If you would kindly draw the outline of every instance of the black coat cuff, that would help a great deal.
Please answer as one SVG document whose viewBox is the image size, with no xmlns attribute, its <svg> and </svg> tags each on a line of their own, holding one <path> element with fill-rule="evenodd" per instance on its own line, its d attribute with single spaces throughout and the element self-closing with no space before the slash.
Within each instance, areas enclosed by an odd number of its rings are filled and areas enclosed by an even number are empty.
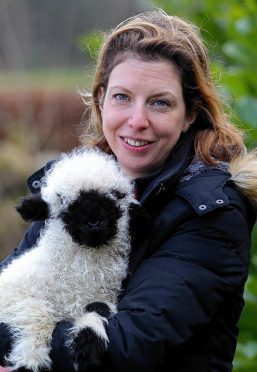
<svg viewBox="0 0 257 372">
<path fill-rule="evenodd" d="M 74 368 L 71 354 L 69 346 L 67 345 L 68 339 L 68 335 L 73 324 L 72 322 L 62 321 L 57 324 L 53 332 L 50 356 L 52 360 L 52 366 L 51 371 L 56 372 L 75 372 Z"/>
</svg>

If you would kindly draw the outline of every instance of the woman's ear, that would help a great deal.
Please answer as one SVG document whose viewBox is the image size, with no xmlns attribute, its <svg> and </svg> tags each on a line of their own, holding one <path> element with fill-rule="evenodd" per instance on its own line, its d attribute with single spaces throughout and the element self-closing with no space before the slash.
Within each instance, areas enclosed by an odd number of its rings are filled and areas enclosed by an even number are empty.
<svg viewBox="0 0 257 372">
<path fill-rule="evenodd" d="M 35 221 L 44 220 L 48 218 L 49 216 L 49 210 L 48 205 L 42 198 L 39 192 L 38 194 L 34 194 L 21 198 L 16 207 L 17 212 L 18 212 L 25 221 Z"/>
<path fill-rule="evenodd" d="M 103 86 L 101 86 L 98 91 L 98 95 L 99 107 L 102 112 L 102 110 L 103 105 L 105 94 L 105 90 Z"/>
<path fill-rule="evenodd" d="M 197 117 L 197 113 L 194 111 L 193 113 L 188 116 L 186 116 L 182 130 L 182 132 L 187 132 L 187 131 L 195 121 L 196 117 Z"/>
</svg>

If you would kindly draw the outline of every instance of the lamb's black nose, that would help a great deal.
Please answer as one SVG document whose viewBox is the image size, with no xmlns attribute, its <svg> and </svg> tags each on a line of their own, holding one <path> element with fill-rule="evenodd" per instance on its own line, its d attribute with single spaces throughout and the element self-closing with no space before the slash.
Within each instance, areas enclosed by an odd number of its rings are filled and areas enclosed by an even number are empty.
<svg viewBox="0 0 257 372">
<path fill-rule="evenodd" d="M 100 227 L 99 226 L 100 222 L 98 221 L 94 222 L 89 222 L 87 223 L 88 227 L 93 229 L 94 228 Z"/>
</svg>

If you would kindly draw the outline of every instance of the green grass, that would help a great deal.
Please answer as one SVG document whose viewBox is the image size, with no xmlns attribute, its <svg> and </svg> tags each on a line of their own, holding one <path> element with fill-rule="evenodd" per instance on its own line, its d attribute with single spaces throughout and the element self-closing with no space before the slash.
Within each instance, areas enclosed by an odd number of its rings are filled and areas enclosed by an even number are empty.
<svg viewBox="0 0 257 372">
<path fill-rule="evenodd" d="M 41 89 L 58 90 L 81 90 L 90 88 L 92 71 L 88 71 L 83 67 L 80 68 L 75 68 L 43 69 L 24 71 L 19 70 L 11 71 L 0 71 L 0 93 L 21 90 Z"/>
</svg>

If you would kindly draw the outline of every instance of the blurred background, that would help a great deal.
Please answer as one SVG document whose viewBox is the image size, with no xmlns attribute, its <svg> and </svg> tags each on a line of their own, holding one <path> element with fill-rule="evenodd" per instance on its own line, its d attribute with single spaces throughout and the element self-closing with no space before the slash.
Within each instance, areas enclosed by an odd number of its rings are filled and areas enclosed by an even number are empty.
<svg viewBox="0 0 257 372">
<path fill-rule="evenodd" d="M 248 148 L 257 147 L 257 0 L 177 0 L 71 0 L 0 0 L 0 196 L 1 200 L 0 215 L 0 260 L 19 243 L 27 226 L 16 213 L 14 207 L 18 197 L 27 193 L 26 179 L 33 172 L 61 152 L 69 150 L 79 144 L 79 137 L 83 130 L 83 120 L 84 106 L 79 92 L 85 90 L 90 91 L 91 77 L 94 71 L 95 57 L 101 36 L 101 32 L 114 26 L 125 18 L 142 11 L 160 7 L 171 14 L 180 16 L 197 24 L 208 47 L 212 62 L 212 71 L 217 84 L 217 89 L 226 107 L 236 124 L 245 130 L 245 138 Z M 234 366 L 236 372 L 257 372 L 257 234 L 255 229 L 253 236 L 250 273 L 245 294 L 246 305 L 240 323 L 240 336 Z"/>
</svg>

